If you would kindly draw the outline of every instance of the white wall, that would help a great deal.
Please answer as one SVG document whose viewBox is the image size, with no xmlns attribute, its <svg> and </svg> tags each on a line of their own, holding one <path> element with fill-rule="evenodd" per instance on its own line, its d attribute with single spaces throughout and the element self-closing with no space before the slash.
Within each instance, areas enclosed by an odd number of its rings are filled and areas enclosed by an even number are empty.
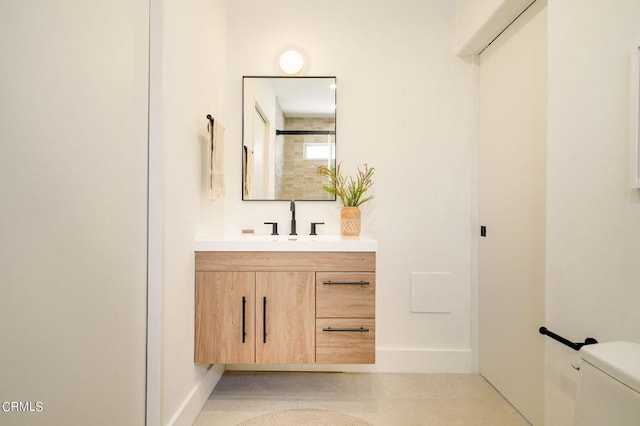
<svg viewBox="0 0 640 426">
<path fill-rule="evenodd" d="M 144 424 L 145 410 L 146 213 L 148 42 L 148 2 L 127 0 L 71 2 L 25 1 L 2 1 L 0 8 L 0 244 L 0 401 L 42 402 L 42 411 L 18 414 L 0 411 L 0 425 L 85 425 Z"/>
<path fill-rule="evenodd" d="M 451 54 L 455 36 L 455 3 L 448 0 L 410 0 L 401 3 L 327 0 L 302 9 L 296 0 L 229 0 L 227 4 L 227 75 L 225 94 L 228 192 L 220 225 L 202 226 L 200 235 L 239 234 L 242 228 L 255 228 L 258 233 L 267 233 L 269 229 L 263 222 L 277 220 L 282 234 L 288 231 L 289 208 L 284 202 L 241 202 L 241 92 L 243 75 L 277 75 L 277 54 L 287 47 L 299 47 L 309 60 L 306 75 L 337 75 L 337 158 L 349 172 L 365 162 L 376 168 L 374 191 L 376 199 L 363 207 L 363 233 L 379 240 L 378 263 L 377 326 L 378 370 L 471 371 L 470 260 L 470 124 L 472 108 L 472 66 Z M 410 272 L 451 272 L 449 284 L 453 289 L 454 299 L 452 312 L 448 314 L 410 313 Z M 320 232 L 333 235 L 339 232 L 339 203 L 297 202 L 298 232 L 308 232 L 310 222 L 320 220 L 327 223 Z"/>
<path fill-rule="evenodd" d="M 163 19 L 163 142 L 163 216 L 162 239 L 163 254 L 162 293 L 162 409 L 161 424 L 191 424 L 214 386 L 222 370 L 222 365 L 210 370 L 194 364 L 194 242 L 201 223 L 211 224 L 214 210 L 218 208 L 216 203 L 210 202 L 208 187 L 205 183 L 203 161 L 206 157 L 207 125 L 206 114 L 212 114 L 215 119 L 224 122 L 223 95 L 225 56 L 225 31 L 224 2 L 220 0 L 165 0 Z"/>
<path fill-rule="evenodd" d="M 585 2 L 577 0 L 548 1 L 548 126 L 547 282 L 546 297 L 547 327 L 578 342 L 591 335 L 600 341 L 625 340 L 640 342 L 640 310 L 637 305 L 640 298 L 640 245 L 640 192 L 628 188 L 629 120 L 628 110 L 630 55 L 632 50 L 640 44 L 640 28 L 636 22 L 640 12 L 640 3 L 634 0 L 617 0 L 613 2 Z M 550 340 L 547 344 L 546 403 L 546 426 L 572 424 L 575 387 L 569 364 L 579 358 L 577 353 Z"/>
</svg>

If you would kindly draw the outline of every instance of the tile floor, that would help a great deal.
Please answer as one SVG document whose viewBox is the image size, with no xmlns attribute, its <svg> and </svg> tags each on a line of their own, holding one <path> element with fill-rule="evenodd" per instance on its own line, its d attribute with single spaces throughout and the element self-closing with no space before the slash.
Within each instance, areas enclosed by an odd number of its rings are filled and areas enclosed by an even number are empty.
<svg viewBox="0 0 640 426">
<path fill-rule="evenodd" d="M 356 373 L 258 372 L 226 372 L 223 376 L 206 403 L 194 424 L 198 426 L 221 425 L 232 425 L 272 411 L 309 408 L 335 411 L 357 417 L 374 425 L 404 425 L 517 426 L 529 424 L 494 388 L 479 375 L 457 374 L 402 374 Z"/>
</svg>

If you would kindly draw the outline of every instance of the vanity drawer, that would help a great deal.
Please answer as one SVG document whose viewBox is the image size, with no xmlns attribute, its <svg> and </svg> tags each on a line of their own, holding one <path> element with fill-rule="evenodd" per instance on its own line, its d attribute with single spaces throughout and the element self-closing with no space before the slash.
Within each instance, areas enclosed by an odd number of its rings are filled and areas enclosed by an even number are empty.
<svg viewBox="0 0 640 426">
<path fill-rule="evenodd" d="M 347 318 L 317 318 L 316 323 L 316 363 L 347 364 L 375 364 L 375 319 Z"/>
<path fill-rule="evenodd" d="M 351 317 L 360 318 L 375 318 L 375 273 L 361 272 L 317 272 L 316 277 L 316 317 L 321 318 Z"/>
</svg>

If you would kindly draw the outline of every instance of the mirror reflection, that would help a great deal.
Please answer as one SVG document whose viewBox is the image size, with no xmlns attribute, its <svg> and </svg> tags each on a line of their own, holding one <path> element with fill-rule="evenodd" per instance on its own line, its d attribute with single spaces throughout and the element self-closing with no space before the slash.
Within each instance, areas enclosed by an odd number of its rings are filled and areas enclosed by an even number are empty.
<svg viewBox="0 0 640 426">
<path fill-rule="evenodd" d="M 334 196 L 321 189 L 327 182 L 317 171 L 320 166 L 335 167 L 336 99 L 336 77 L 264 77 L 244 76 L 243 81 L 243 139 L 242 143 L 243 183 L 243 200 L 335 200 Z"/>
</svg>

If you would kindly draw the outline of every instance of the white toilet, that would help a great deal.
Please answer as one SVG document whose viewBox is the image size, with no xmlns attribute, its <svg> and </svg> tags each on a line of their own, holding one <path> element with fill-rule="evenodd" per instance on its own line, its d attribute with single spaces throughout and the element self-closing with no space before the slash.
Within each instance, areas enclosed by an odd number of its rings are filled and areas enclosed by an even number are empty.
<svg viewBox="0 0 640 426">
<path fill-rule="evenodd" d="M 610 342 L 593 345 L 586 345 L 581 348 L 582 360 L 580 371 L 580 378 L 577 395 L 575 426 L 640 426 L 640 344 L 629 342 Z"/>
</svg>

